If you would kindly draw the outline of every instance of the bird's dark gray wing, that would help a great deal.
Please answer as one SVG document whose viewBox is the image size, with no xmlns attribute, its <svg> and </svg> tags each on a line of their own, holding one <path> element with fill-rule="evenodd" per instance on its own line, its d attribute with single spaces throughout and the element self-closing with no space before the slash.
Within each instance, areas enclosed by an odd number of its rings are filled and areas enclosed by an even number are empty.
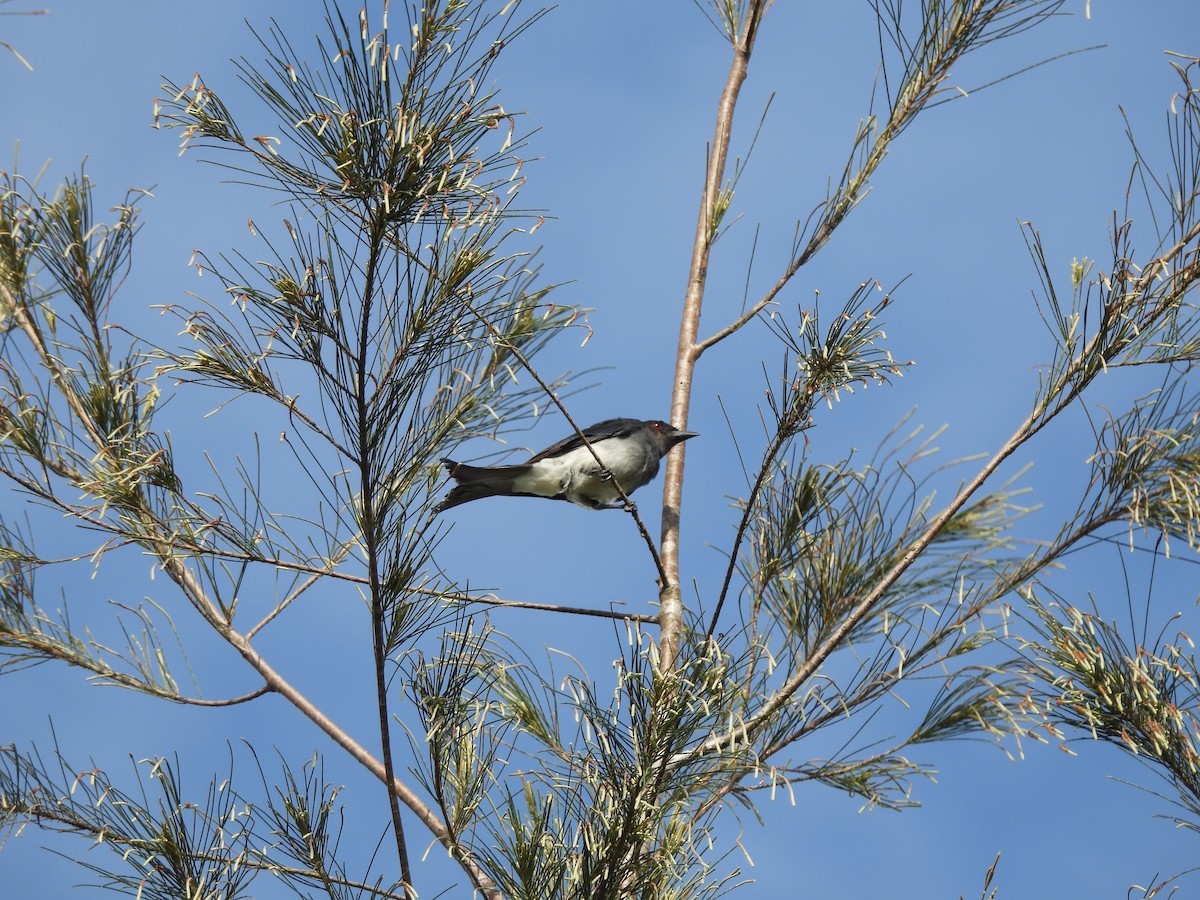
<svg viewBox="0 0 1200 900">
<path fill-rule="evenodd" d="M 643 426 L 641 420 L 626 418 L 615 418 L 600 422 L 583 429 L 583 434 L 591 444 L 608 438 L 631 435 Z M 544 449 L 529 459 L 530 463 L 560 455 L 583 446 L 583 441 L 578 433 L 574 433 L 569 436 Z"/>
</svg>

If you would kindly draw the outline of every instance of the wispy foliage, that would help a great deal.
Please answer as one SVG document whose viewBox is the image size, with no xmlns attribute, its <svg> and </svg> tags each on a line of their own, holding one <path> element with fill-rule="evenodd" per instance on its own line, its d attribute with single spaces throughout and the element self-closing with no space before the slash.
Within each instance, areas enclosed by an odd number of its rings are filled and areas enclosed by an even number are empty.
<svg viewBox="0 0 1200 900">
<path fill-rule="evenodd" d="M 267 873 L 303 896 L 412 898 L 419 881 L 408 848 L 437 841 L 477 893 L 494 898 L 712 898 L 743 881 L 735 816 L 820 783 L 874 807 L 914 806 L 938 743 L 1074 729 L 1125 748 L 1164 772 L 1196 826 L 1196 667 L 1188 638 L 1129 641 L 1114 624 L 1066 602 L 1042 603 L 1055 570 L 1114 539 L 1135 548 L 1148 534 L 1175 553 L 1196 551 L 1200 522 L 1195 283 L 1199 275 L 1200 111 L 1193 59 L 1174 63 L 1184 84 L 1171 109 L 1170 165 L 1155 168 L 1135 144 L 1134 191 L 1112 223 L 1112 263 L 1075 262 L 1067 289 L 1032 224 L 1026 230 L 1052 350 L 1025 417 L 991 455 L 939 464 L 933 435 L 902 418 L 871 454 L 817 452 L 811 433 L 852 407 L 860 389 L 887 387 L 911 364 L 892 355 L 883 319 L 905 311 L 876 281 L 854 279 L 833 309 L 822 297 L 791 315 L 780 303 L 796 276 L 867 196 L 891 148 L 926 111 L 966 92 L 949 79 L 963 61 L 1056 15 L 1062 2 L 874 3 L 881 64 L 876 90 L 820 205 L 799 227 L 780 270 L 743 312 L 705 339 L 698 332 L 714 241 L 739 199 L 726 171 L 737 98 L 770 4 L 751 0 L 701 4 L 733 52 L 708 161 L 682 318 L 671 418 L 685 428 L 698 364 L 721 341 L 760 321 L 765 388 L 759 440 L 742 439 L 745 485 L 734 485 L 725 575 L 685 601 L 679 551 L 683 457 L 668 458 L 661 548 L 646 536 L 659 576 L 656 616 L 591 611 L 579 645 L 614 639 L 612 676 L 594 678 L 563 647 L 548 662 L 478 609 L 514 602 L 461 590 L 434 556 L 444 528 L 430 511 L 440 458 L 471 437 L 497 438 L 561 403 L 565 380 L 538 372 L 538 352 L 583 318 L 539 283 L 528 238 L 543 218 L 518 206 L 527 132 L 493 87 L 493 63 L 538 16 L 517 18 L 518 5 L 453 0 L 403 8 L 404 24 L 328 8 L 328 33 L 305 51 L 274 24 L 258 34 L 264 61 L 235 63 L 255 104 L 203 77 L 165 87 L 156 122 L 238 181 L 269 190 L 282 202 L 282 222 L 250 222 L 251 250 L 196 254 L 194 266 L 219 284 L 214 297 L 161 307 L 179 321 L 179 344 L 157 347 L 129 336 L 115 311 L 138 227 L 139 194 L 131 193 L 104 222 L 84 173 L 49 194 L 13 172 L 0 187 L 0 473 L 14 490 L 79 527 L 89 544 L 53 559 L 34 546 L 42 520 L 0 522 L 0 672 L 58 660 L 96 680 L 178 703 L 224 705 L 281 697 L 382 784 L 394 848 L 355 874 L 341 841 L 341 798 L 320 755 L 269 777 L 252 747 L 259 785 L 219 776 L 197 802 L 174 760 L 138 762 L 132 791 L 98 765 L 79 775 L 56 750 L 49 766 L 37 750 L 0 749 L 0 827 L 73 831 L 115 852 L 85 863 L 106 887 L 146 897 L 242 897 Z M 379 736 L 372 750 L 282 674 L 260 639 L 325 586 L 354 592 L 368 620 Z M 1096 425 L 1076 509 L 1028 536 L 1021 478 L 1001 471 L 1068 410 L 1085 410 Z M 42 576 L 71 565 L 96 566 L 136 552 L 171 581 L 141 603 L 111 603 L 121 641 L 105 642 L 46 599 Z M 281 427 L 278 444 L 232 464 L 168 438 L 157 414 L 170 396 L 204 398 L 205 410 L 243 404 Z M 204 699 L 184 655 L 196 633 L 175 627 L 177 609 L 193 613 L 245 663 L 257 686 L 238 698 Z M 1098 412 L 1094 395 L 1131 376 L 1134 399 Z M 279 466 L 295 473 L 281 502 L 269 473 Z M 519 604 L 561 615 L 582 612 L 569 604 Z"/>
</svg>

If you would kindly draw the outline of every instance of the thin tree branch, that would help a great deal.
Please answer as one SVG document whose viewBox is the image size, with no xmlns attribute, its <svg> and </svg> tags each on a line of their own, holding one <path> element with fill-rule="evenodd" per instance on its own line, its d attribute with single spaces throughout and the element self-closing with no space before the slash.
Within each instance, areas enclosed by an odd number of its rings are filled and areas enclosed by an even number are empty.
<svg viewBox="0 0 1200 900">
<path fill-rule="evenodd" d="M 443 594 L 438 591 L 413 589 L 409 591 L 434 595 L 453 602 L 476 603 L 508 608 L 538 610 L 566 614 L 605 618 L 642 623 L 658 623 L 658 615 L 639 614 L 527 601 L 506 600 L 491 596 Z"/>
<path fill-rule="evenodd" d="M 135 511 L 150 533 L 136 538 L 160 560 L 166 573 L 178 584 L 197 611 L 264 679 L 265 689 L 280 694 L 369 771 L 390 787 L 390 793 L 406 804 L 464 869 L 477 889 L 491 900 L 499 900 L 499 890 L 466 849 L 456 844 L 446 827 L 420 798 L 405 784 L 389 774 L 387 767 L 375 758 L 267 663 L 244 636 L 232 628 L 226 616 L 213 601 L 179 555 L 179 549 L 164 538 L 153 536 L 169 533 L 149 510 L 144 507 Z M 96 428 L 85 407 L 43 342 L 39 331 L 21 304 L 12 304 L 13 319 L 28 338 L 72 412 L 98 450 L 103 449 L 107 443 Z"/>
<path fill-rule="evenodd" d="M 774 463 L 790 436 L 786 429 L 780 429 L 768 450 L 748 497 L 729 553 L 729 560 L 718 597 L 712 613 L 706 635 L 706 640 L 712 638 L 729 590 L 737 565 L 738 554 L 753 516 L 758 497 L 770 475 Z"/>
<path fill-rule="evenodd" d="M 208 707 L 225 707 L 237 705 L 254 700 L 271 692 L 272 688 L 268 684 L 242 696 L 217 700 L 208 700 L 197 698 L 188 698 L 184 697 L 172 698 L 176 702 L 185 705 Z"/>
<path fill-rule="evenodd" d="M 218 632 L 264 680 L 267 688 L 283 697 L 368 771 L 388 785 L 386 767 L 324 713 L 265 660 L 243 635 L 228 626 L 217 627 Z M 393 778 L 390 783 L 391 792 L 408 807 L 465 870 L 475 886 L 490 900 L 500 900 L 500 894 L 494 882 L 481 870 L 468 851 L 453 840 L 447 828 L 417 794 L 400 780 Z M 162 546 L 164 569 L 190 598 L 200 597 L 203 604 L 208 604 L 203 588 L 182 561 L 171 555 L 168 547 Z"/>
<path fill-rule="evenodd" d="M 368 241 L 369 253 L 364 274 L 362 305 L 359 320 L 359 344 L 354 362 L 355 370 L 356 461 L 358 470 L 362 521 L 361 534 L 367 564 L 371 602 L 371 622 L 381 753 L 384 766 L 384 785 L 389 786 L 388 799 L 401 874 L 406 893 L 411 893 L 413 880 L 398 799 L 390 786 L 395 783 L 391 745 L 387 666 L 388 652 L 384 631 L 385 612 L 379 562 L 379 535 L 376 531 L 374 449 L 371 433 L 374 413 L 370 399 L 370 359 L 373 309 L 379 258 L 385 232 L 386 218 L 377 209 L 372 217 Z"/>
<path fill-rule="evenodd" d="M 622 486 L 598 455 L 593 446 L 552 388 L 544 380 L 517 346 L 503 337 L 499 330 L 485 317 L 475 309 L 468 299 L 463 298 L 463 302 L 467 309 L 481 321 L 498 342 L 513 354 L 524 369 L 528 371 L 550 400 L 559 410 L 586 447 L 601 470 L 616 489 L 624 504 L 624 508 L 632 517 L 650 552 L 661 579 L 660 583 L 666 583 L 667 573 L 659 553 L 639 513 L 636 505 L 625 492 Z"/>
<path fill-rule="evenodd" d="M 734 47 L 733 57 L 718 108 L 694 238 L 692 256 L 682 311 L 671 407 L 671 424 L 682 429 L 687 428 L 695 366 L 700 354 L 696 344 L 716 219 L 714 208 L 725 176 L 735 109 L 761 21 L 769 4 L 766 0 L 751 0 Z M 660 666 L 667 671 L 675 666 L 682 637 L 683 608 L 680 587 L 679 535 L 685 455 L 685 448 L 678 446 L 668 455 L 664 481 L 661 550 L 663 559 L 663 575 L 660 587 Z"/>
<path fill-rule="evenodd" d="M 1059 380 L 1059 392 L 1050 391 L 1000 448 L 935 518 L 889 570 L 763 706 L 738 729 L 740 735 L 751 735 L 772 721 L 775 715 L 791 697 L 820 667 L 932 543 L 946 525 L 991 476 L 1001 464 L 1073 402 L 1103 369 L 1091 363 L 1097 355 L 1108 357 L 1121 351 L 1132 338 L 1104 345 L 1108 335 L 1101 329 L 1066 368 Z M 1199 222 L 1174 245 L 1147 265 L 1140 275 L 1106 314 L 1114 316 L 1127 307 L 1131 298 L 1140 296 L 1168 267 L 1169 261 L 1183 252 L 1191 241 L 1200 236 Z M 1181 297 L 1200 277 L 1200 261 L 1195 261 L 1175 274 L 1178 282 L 1172 296 Z M 681 762 L 726 746 L 733 738 L 711 737 L 692 749 L 677 755 L 674 762 Z M 1172 304 L 1162 303 L 1140 325 L 1144 331 L 1170 310 Z"/>
</svg>

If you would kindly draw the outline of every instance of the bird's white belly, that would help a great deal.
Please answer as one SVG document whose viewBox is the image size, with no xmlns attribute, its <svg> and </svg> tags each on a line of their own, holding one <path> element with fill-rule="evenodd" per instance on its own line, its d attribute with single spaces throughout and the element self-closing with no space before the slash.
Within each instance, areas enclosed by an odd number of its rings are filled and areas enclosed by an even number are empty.
<svg viewBox="0 0 1200 900">
<path fill-rule="evenodd" d="M 565 496 L 576 503 L 581 495 L 600 503 L 614 503 L 620 499 L 620 494 L 612 480 L 604 478 L 589 447 L 578 447 L 560 456 L 534 462 L 529 471 L 515 479 L 514 488 L 519 492 L 549 497 Z M 630 479 L 645 466 L 641 455 L 628 441 L 611 439 L 592 444 L 599 458 L 629 493 L 645 482 L 630 484 Z"/>
</svg>

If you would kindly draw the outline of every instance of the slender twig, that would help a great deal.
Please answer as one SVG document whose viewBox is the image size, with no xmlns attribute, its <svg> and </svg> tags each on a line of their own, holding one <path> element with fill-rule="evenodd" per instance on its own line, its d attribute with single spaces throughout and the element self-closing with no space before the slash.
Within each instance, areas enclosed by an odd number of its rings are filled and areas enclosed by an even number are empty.
<svg viewBox="0 0 1200 900">
<path fill-rule="evenodd" d="M 766 0 L 751 0 L 734 47 L 733 58 L 719 103 L 694 238 L 692 256 L 680 324 L 670 421 L 675 427 L 687 429 L 695 365 L 700 355 L 696 342 L 707 279 L 709 254 L 713 243 L 714 204 L 719 195 L 726 170 L 735 109 L 761 21 L 769 4 Z M 664 483 L 661 548 L 664 570 L 660 591 L 660 664 L 663 669 L 673 669 L 681 643 L 683 611 L 679 582 L 679 535 L 685 455 L 684 447 L 678 447 L 668 456 Z"/>
<path fill-rule="evenodd" d="M 247 632 L 247 638 L 251 639 L 304 593 L 326 575 L 339 575 L 332 570 L 314 569 L 311 575 L 278 603 L 274 609 Z M 346 541 L 328 560 L 329 566 L 334 566 L 350 552 L 351 544 Z M 340 575 L 343 578 L 369 583 L 369 579 L 361 576 L 354 576 Z"/>
<path fill-rule="evenodd" d="M 374 757 L 271 666 L 242 634 L 233 629 L 227 618 L 180 556 L 178 547 L 161 535 L 172 533 L 145 506 L 129 512 L 136 514 L 148 533 L 135 538 L 160 561 L 164 570 L 179 586 L 194 608 L 224 640 L 230 644 L 264 680 L 265 688 L 282 696 L 366 769 L 390 787 L 390 793 L 407 806 L 461 865 L 476 888 L 491 900 L 500 900 L 499 890 L 466 849 L 453 840 L 447 828 L 413 790 L 388 772 L 388 767 Z M 101 450 L 106 443 L 88 414 L 84 404 L 46 346 L 39 331 L 22 304 L 14 303 L 12 315 L 19 329 L 27 336 L 65 401 L 95 446 Z"/>
<path fill-rule="evenodd" d="M 208 700 L 197 698 L 176 697 L 170 698 L 175 702 L 185 705 L 208 707 L 224 707 L 236 705 L 254 700 L 273 691 L 270 686 L 265 685 L 251 692 L 237 697 L 215 700 Z"/>
<path fill-rule="evenodd" d="M 1076 400 L 1102 369 L 1091 362 L 1099 355 L 1105 358 L 1121 351 L 1131 339 L 1105 344 L 1109 336 L 1101 329 L 1066 368 L 1058 382 L 1058 392 L 1050 391 L 998 450 L 932 521 L 889 570 L 772 696 L 737 729 L 739 740 L 752 735 L 774 720 L 775 714 L 842 644 L 849 633 L 863 620 L 937 537 L 946 525 L 1010 456 Z M 1200 223 L 1196 224 L 1175 245 L 1149 263 L 1116 305 L 1123 306 L 1130 302 L 1127 298 L 1140 296 L 1168 267 L 1168 261 L 1182 253 L 1190 242 L 1200 236 Z M 715 735 L 677 756 L 674 761 L 681 762 L 726 746 L 733 738 Z M 1171 296 L 1182 296 L 1200 277 L 1200 262 L 1194 262 L 1175 274 L 1177 282 Z M 1163 301 L 1139 326 L 1144 331 L 1169 312 L 1171 304 Z"/>
<path fill-rule="evenodd" d="M 218 632 L 264 680 L 267 688 L 284 698 L 374 776 L 388 785 L 386 766 L 325 714 L 302 693 L 267 662 L 243 635 L 228 626 L 217 627 Z M 393 778 L 390 783 L 391 793 L 408 807 L 465 870 L 475 886 L 490 900 L 500 900 L 499 890 L 465 848 L 454 842 L 447 828 L 417 794 L 400 780 Z M 195 604 L 211 606 L 202 586 L 182 561 L 171 555 L 169 546 L 163 544 L 159 549 L 165 570 Z"/>
<path fill-rule="evenodd" d="M 776 713 L 844 641 L 846 637 L 874 608 L 892 586 L 924 552 L 946 524 L 1004 461 L 1038 430 L 1036 411 L 1029 416 L 989 461 L 935 518 L 892 567 L 842 620 L 787 679 L 783 686 L 769 698 L 758 711 L 739 726 L 736 738 L 746 739 L 773 720 Z M 679 754 L 676 761 L 681 761 L 716 750 L 726 745 L 733 738 L 722 736 L 709 738 L 689 751 Z"/>
<path fill-rule="evenodd" d="M 430 590 L 421 591 L 451 602 L 476 603 L 515 609 L 529 609 L 575 615 L 606 618 L 622 621 L 628 621 L 642 623 L 657 623 L 658 615 L 638 614 L 580 607 L 524 601 L 505 600 L 500 598 L 487 596 L 445 594 Z M 415 592 L 418 589 L 409 589 Z"/>
<path fill-rule="evenodd" d="M 780 428 L 768 449 L 745 504 L 729 554 L 729 559 L 718 598 L 711 615 L 710 622 L 705 639 L 712 639 L 735 572 L 742 542 L 753 518 L 759 495 L 770 475 L 776 459 L 791 437 L 788 429 Z"/>
<path fill-rule="evenodd" d="M 376 478 L 374 469 L 372 436 L 374 411 L 370 397 L 370 360 L 372 324 L 377 275 L 386 220 L 378 209 L 372 219 L 368 240 L 369 252 L 364 274 L 362 304 L 359 320 L 359 344 L 354 362 L 356 394 L 355 398 L 357 467 L 359 471 L 362 530 L 361 535 L 368 571 L 370 590 L 372 635 L 381 753 L 384 766 L 384 784 L 390 787 L 395 781 L 391 746 L 387 672 L 388 648 L 384 631 L 385 613 L 379 559 L 380 554 L 374 495 Z M 390 788 L 387 793 L 402 881 L 408 893 L 413 882 L 398 798 Z"/>
<path fill-rule="evenodd" d="M 941 43 L 938 53 L 927 61 L 921 73 L 909 73 L 884 126 L 877 134 L 869 149 L 855 168 L 852 157 L 837 193 L 818 207 L 821 211 L 818 225 L 778 279 L 757 301 L 734 320 L 713 334 L 689 346 L 696 359 L 709 348 L 739 331 L 770 305 L 796 274 L 826 243 L 840 224 L 867 193 L 871 177 L 886 156 L 890 144 L 923 108 L 939 105 L 940 86 L 950 74 L 952 65 L 967 51 L 958 39 L 976 26 L 981 16 L 988 20 L 999 12 L 1000 4 L 990 12 L 984 9 L 985 4 L 977 1 L 973 7 L 957 15 L 953 29 L 938 38 Z"/>
<path fill-rule="evenodd" d="M 514 355 L 523 368 L 527 371 L 561 413 L 591 454 L 603 474 L 616 489 L 624 505 L 624 509 L 631 515 L 650 552 L 659 574 L 661 584 L 667 584 L 667 571 L 650 534 L 639 514 L 636 505 L 628 496 L 623 487 L 600 458 L 593 446 L 552 388 L 544 380 L 517 346 L 505 338 L 493 323 L 475 309 L 468 299 L 463 298 L 464 306 L 480 320 L 498 342 Z"/>
</svg>

